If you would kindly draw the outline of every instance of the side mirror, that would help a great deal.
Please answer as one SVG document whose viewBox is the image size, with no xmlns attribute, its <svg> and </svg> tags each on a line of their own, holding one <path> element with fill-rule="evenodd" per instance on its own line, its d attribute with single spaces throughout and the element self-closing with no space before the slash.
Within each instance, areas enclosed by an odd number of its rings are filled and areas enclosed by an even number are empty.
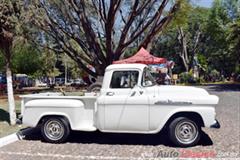
<svg viewBox="0 0 240 160">
<path fill-rule="evenodd" d="M 144 83 L 143 81 L 143 86 L 149 86 L 153 85 L 152 82 L 153 81 L 145 81 Z"/>
</svg>

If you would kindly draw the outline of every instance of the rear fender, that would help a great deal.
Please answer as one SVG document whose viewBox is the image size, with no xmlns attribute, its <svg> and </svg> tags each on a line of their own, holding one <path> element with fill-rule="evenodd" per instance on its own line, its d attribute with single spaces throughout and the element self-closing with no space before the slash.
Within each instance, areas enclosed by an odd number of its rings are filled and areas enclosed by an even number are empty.
<svg viewBox="0 0 240 160">
<path fill-rule="evenodd" d="M 75 127 L 85 119 L 81 118 L 84 116 L 85 112 L 84 104 L 81 100 L 73 99 L 33 99 L 35 100 L 30 100 L 25 104 L 23 116 L 23 124 L 28 125 L 26 126 L 36 127 L 42 117 L 51 116 L 63 116 L 68 119 L 71 128 L 77 128 Z"/>
</svg>

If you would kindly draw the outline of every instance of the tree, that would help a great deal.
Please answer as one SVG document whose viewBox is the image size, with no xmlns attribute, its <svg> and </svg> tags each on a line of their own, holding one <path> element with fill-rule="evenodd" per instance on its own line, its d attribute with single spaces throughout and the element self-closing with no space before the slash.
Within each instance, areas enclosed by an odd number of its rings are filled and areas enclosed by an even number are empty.
<svg viewBox="0 0 240 160">
<path fill-rule="evenodd" d="M 178 40 L 180 45 L 180 51 L 178 51 L 178 53 L 183 62 L 186 73 L 187 72 L 191 69 L 193 69 L 194 65 L 196 65 L 197 58 L 199 53 L 203 52 L 202 48 L 201 50 L 202 45 L 200 44 L 204 43 L 204 39 L 205 37 L 204 33 L 207 20 L 208 11 L 210 11 L 208 9 L 197 7 L 198 8 L 194 8 L 190 9 L 190 11 L 194 12 L 188 16 L 187 19 L 188 19 L 186 24 L 177 27 L 178 36 Z"/>
<path fill-rule="evenodd" d="M 40 67 L 37 72 L 34 73 L 34 76 L 37 78 L 45 77 L 49 78 L 53 81 L 56 76 L 60 75 L 60 73 L 58 69 L 56 67 L 57 57 L 56 59 L 56 54 L 52 53 L 54 52 L 52 51 L 47 48 L 44 48 L 40 51 L 42 52 L 40 56 L 39 55 L 41 69 Z"/>
<path fill-rule="evenodd" d="M 53 53 L 49 55 L 49 53 L 47 53 L 46 49 L 39 48 L 28 42 L 24 40 L 16 40 L 14 45 L 12 49 L 11 50 L 13 55 L 11 61 L 11 69 L 13 73 L 17 73 L 26 74 L 31 77 L 36 78 L 38 78 L 42 76 L 47 76 L 47 70 L 51 70 L 55 65 L 56 57 Z M 4 58 L 2 54 L 0 54 L 0 71 L 1 73 L 4 69 Z M 47 67 L 42 67 L 45 66 Z"/>
<path fill-rule="evenodd" d="M 184 7 L 178 15 L 179 16 L 175 17 L 167 31 L 164 32 L 162 36 L 158 38 L 152 50 L 153 53 L 159 56 L 166 57 L 175 61 L 176 65 L 177 64 L 175 69 L 178 74 L 183 71 L 187 72 L 192 69 L 196 58 L 199 54 L 204 52 L 203 50 L 205 42 L 205 29 L 207 21 L 209 9 L 204 8 L 200 7 L 194 7 L 189 3 L 185 3 Z"/>
<path fill-rule="evenodd" d="M 65 82 L 67 82 L 67 81 L 70 76 L 72 79 L 76 79 L 80 78 L 84 75 L 84 71 L 79 68 L 76 62 L 72 60 L 69 56 L 65 54 L 63 54 L 59 55 L 59 58 L 58 58 L 63 67 L 64 70 L 63 70 L 65 78 Z"/>
<path fill-rule="evenodd" d="M 231 1 L 223 0 L 223 5 L 226 9 L 229 17 L 232 21 L 229 26 L 229 31 L 227 39 L 230 43 L 229 50 L 230 48 L 231 54 L 231 61 L 233 62 L 233 66 L 235 63 L 234 71 L 239 74 L 240 74 L 240 35 L 240 12 L 239 8 L 240 4 L 240 0 L 233 0 Z"/>
<path fill-rule="evenodd" d="M 223 0 L 215 0 L 212 7 L 208 18 L 208 22 L 206 28 L 206 36 L 207 34 L 206 41 L 205 54 L 208 59 L 209 68 L 212 69 L 210 70 L 215 69 L 221 73 L 221 75 L 225 75 L 225 77 L 226 77 L 230 76 L 234 69 L 235 64 L 232 58 L 231 51 L 229 47 L 230 46 L 230 42 L 228 39 L 228 34 L 230 29 L 231 19 L 226 8 L 227 5 L 223 3 Z"/>
<path fill-rule="evenodd" d="M 231 42 L 230 45 L 230 49 L 232 53 L 231 58 L 232 56 L 232 61 L 235 62 L 235 72 L 239 72 L 240 74 L 240 35 L 239 37 L 240 33 L 240 16 L 239 19 L 232 23 L 230 27 L 230 32 L 228 36 L 228 40 Z"/>
<path fill-rule="evenodd" d="M 11 62 L 13 55 L 12 49 L 13 45 L 14 38 L 16 38 L 17 34 L 17 30 L 19 23 L 19 19 L 21 14 L 20 7 L 20 3 L 19 1 L 7 0 L 1 0 L 0 7 L 0 51 L 3 56 L 5 61 L 5 65 L 7 81 L 8 102 L 9 106 L 10 122 L 11 125 L 14 125 L 16 122 L 16 117 L 15 104 L 13 91 L 12 80 Z"/>
<path fill-rule="evenodd" d="M 194 7 L 190 5 L 190 9 L 186 9 L 186 13 L 182 8 L 181 10 L 168 28 L 157 40 L 152 51 L 154 54 L 174 60 L 176 64 L 174 70 L 178 73 L 191 70 L 194 56 L 197 57 L 198 62 L 206 73 L 209 73 L 214 70 L 220 73 L 226 77 L 230 76 L 232 73 L 240 71 L 239 62 L 239 41 L 240 43 L 239 34 L 239 21 L 240 13 L 238 9 L 240 2 L 239 0 L 234 0 L 230 1 L 226 0 L 215 0 L 212 8 Z"/>
<path fill-rule="evenodd" d="M 221 0 L 222 4 L 222 5 L 226 10 L 228 15 L 231 19 L 235 20 L 240 18 L 240 13 L 239 8 L 240 4 L 240 0 L 230 0 L 232 1 L 226 0 Z"/>
<path fill-rule="evenodd" d="M 173 4 L 166 0 L 159 1 L 153 0 L 136 0 L 132 1 L 126 0 L 92 0 L 88 1 L 84 0 L 43 0 L 41 1 L 35 1 L 31 3 L 28 16 L 32 18 L 30 22 L 43 31 L 46 36 L 44 41 L 40 45 L 45 46 L 50 43 L 49 48 L 56 52 L 64 52 L 75 61 L 77 62 L 78 66 L 93 76 L 103 75 L 106 66 L 110 64 L 115 60 L 118 60 L 125 51 L 129 47 L 138 39 L 138 47 L 143 47 L 147 48 L 151 43 L 155 36 L 162 32 L 170 22 L 179 8 L 182 0 L 175 0 Z M 86 66 L 91 65 L 95 67 L 96 72 L 94 72 Z M 71 47 L 73 43 L 78 47 Z M 140 39 L 139 38 L 144 34 L 144 38 Z"/>
<path fill-rule="evenodd" d="M 22 41 L 18 41 L 12 50 L 13 54 L 12 61 L 12 71 L 15 73 L 19 73 L 26 74 L 30 76 L 34 76 L 36 73 L 38 71 L 42 69 L 42 60 L 41 58 L 43 53 L 40 53 L 40 49 L 39 51 L 38 48 L 33 46 L 32 44 Z"/>
<path fill-rule="evenodd" d="M 4 72 L 4 58 L 1 52 L 0 55 L 0 73 L 3 72 Z"/>
</svg>

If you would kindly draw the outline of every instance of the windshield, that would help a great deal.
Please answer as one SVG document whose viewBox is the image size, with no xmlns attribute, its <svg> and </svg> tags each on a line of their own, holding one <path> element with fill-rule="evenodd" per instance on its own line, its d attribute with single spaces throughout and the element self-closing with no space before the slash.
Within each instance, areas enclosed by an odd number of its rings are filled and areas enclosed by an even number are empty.
<svg viewBox="0 0 240 160">
<path fill-rule="evenodd" d="M 147 87 L 154 86 L 156 83 L 153 77 L 150 72 L 149 68 L 145 67 L 147 68 L 144 68 L 142 79 L 142 85 L 143 87 Z"/>
</svg>

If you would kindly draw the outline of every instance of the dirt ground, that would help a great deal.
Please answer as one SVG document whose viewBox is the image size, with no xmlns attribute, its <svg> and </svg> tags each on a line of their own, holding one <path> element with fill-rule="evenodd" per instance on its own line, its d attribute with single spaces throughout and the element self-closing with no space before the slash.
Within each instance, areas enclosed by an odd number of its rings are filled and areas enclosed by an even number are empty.
<svg viewBox="0 0 240 160">
<path fill-rule="evenodd" d="M 9 119 L 8 106 L 8 102 L 6 98 L 2 97 L 0 99 L 0 138 L 2 137 L 18 131 L 20 129 L 24 127 L 22 125 L 18 125 L 10 126 L 9 123 Z M 20 99 L 17 95 L 15 98 L 16 107 L 16 111 L 18 115 L 20 112 Z"/>
</svg>

